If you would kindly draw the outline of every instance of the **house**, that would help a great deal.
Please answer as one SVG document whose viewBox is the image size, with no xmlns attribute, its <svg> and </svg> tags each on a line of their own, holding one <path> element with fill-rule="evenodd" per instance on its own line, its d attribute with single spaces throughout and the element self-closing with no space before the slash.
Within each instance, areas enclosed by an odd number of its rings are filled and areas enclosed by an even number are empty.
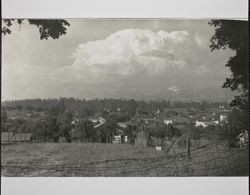
<svg viewBox="0 0 250 195">
<path fill-rule="evenodd" d="M 237 139 L 240 141 L 238 142 L 240 147 L 242 147 L 246 145 L 247 145 L 249 140 L 247 139 L 249 139 L 248 135 L 248 131 L 246 129 L 244 132 L 240 133 L 237 137 Z"/>
<path fill-rule="evenodd" d="M 215 125 L 218 125 L 219 123 L 219 121 L 218 120 L 214 120 L 211 122 Z"/>
<path fill-rule="evenodd" d="M 98 118 L 90 118 L 89 120 L 94 124 L 94 128 L 98 128 L 104 124 L 106 123 L 106 119 L 102 118 L 104 117 L 100 117 Z"/>
<path fill-rule="evenodd" d="M 13 135 L 11 139 L 12 142 L 30 142 L 32 138 L 32 133 L 17 133 Z"/>
<path fill-rule="evenodd" d="M 224 109 L 224 107 L 225 106 L 221 105 L 220 104 L 219 109 Z"/>
<path fill-rule="evenodd" d="M 2 132 L 1 135 L 1 143 L 19 142 L 30 142 L 32 138 L 32 133 L 17 133 L 15 134 L 11 132 Z"/>
<path fill-rule="evenodd" d="M 113 143 L 123 143 L 124 141 L 124 136 L 122 135 L 117 135 L 113 137 L 112 142 Z"/>
<path fill-rule="evenodd" d="M 105 124 L 106 122 L 106 120 L 105 119 L 101 117 L 101 119 L 100 117 L 98 122 L 100 122 L 93 127 L 96 128 L 97 128 Z"/>
<path fill-rule="evenodd" d="M 117 135 L 113 136 L 112 141 L 112 143 L 127 143 L 128 139 L 128 137 L 124 135 L 124 130 L 118 129 L 117 131 Z"/>
<path fill-rule="evenodd" d="M 78 119 L 74 119 L 71 121 L 71 125 L 75 125 L 79 122 Z"/>
<path fill-rule="evenodd" d="M 200 121 L 196 121 L 195 123 L 195 127 L 199 127 L 200 126 L 204 128 L 208 126 L 205 122 Z"/>
<path fill-rule="evenodd" d="M 13 133 L 11 132 L 1 132 L 1 143 L 7 143 L 11 142 L 11 137 L 12 139 Z"/>
<path fill-rule="evenodd" d="M 171 124 L 173 124 L 173 121 L 171 120 L 164 120 L 164 122 L 166 125 Z"/>
<path fill-rule="evenodd" d="M 124 143 L 128 143 L 128 139 L 129 141 L 128 137 L 129 136 L 124 136 Z"/>
<path fill-rule="evenodd" d="M 227 116 L 226 115 L 220 114 L 220 122 L 227 122 Z"/>
</svg>

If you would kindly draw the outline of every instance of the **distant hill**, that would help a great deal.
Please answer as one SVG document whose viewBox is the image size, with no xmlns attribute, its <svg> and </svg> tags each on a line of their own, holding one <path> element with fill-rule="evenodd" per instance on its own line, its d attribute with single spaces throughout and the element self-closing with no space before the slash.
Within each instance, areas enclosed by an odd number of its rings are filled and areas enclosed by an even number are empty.
<svg viewBox="0 0 250 195">
<path fill-rule="evenodd" d="M 114 93 L 114 98 L 131 98 L 141 100 L 160 100 L 181 101 L 213 101 L 230 102 L 237 93 L 235 92 L 230 91 L 229 89 L 217 88 L 214 87 L 197 89 L 181 89 L 174 87 L 172 87 L 172 88 L 164 90 L 154 90 L 154 92 L 147 90 L 145 90 L 135 91 L 128 88 L 121 88 L 115 95 Z"/>
<path fill-rule="evenodd" d="M 156 87 L 153 91 L 146 87 L 138 90 L 130 86 L 122 86 L 118 89 L 110 91 L 105 89 L 105 87 L 101 88 L 94 85 L 85 85 L 85 90 L 80 92 L 80 90 L 78 95 L 74 94 L 68 97 L 63 95 L 63 97 L 71 98 L 72 97 L 89 100 L 94 99 L 125 99 L 129 100 L 129 99 L 149 101 L 152 100 L 159 100 L 182 101 L 196 101 L 227 102 L 231 102 L 233 98 L 238 93 L 233 92 L 228 89 L 217 87 L 211 87 L 196 89 L 197 88 L 189 89 L 182 89 L 174 86 L 163 89 L 162 90 L 162 86 L 158 88 Z M 56 104 L 56 100 L 52 98 L 50 102 L 52 105 Z M 42 97 L 41 97 L 43 99 L 47 99 Z M 58 96 L 54 98 L 59 98 Z"/>
</svg>

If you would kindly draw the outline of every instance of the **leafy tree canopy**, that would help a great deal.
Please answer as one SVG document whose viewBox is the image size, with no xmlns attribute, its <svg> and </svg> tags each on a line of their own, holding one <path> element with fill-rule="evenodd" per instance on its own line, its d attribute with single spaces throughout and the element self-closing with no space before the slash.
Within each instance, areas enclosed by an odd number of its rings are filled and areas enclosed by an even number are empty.
<svg viewBox="0 0 250 195">
<path fill-rule="evenodd" d="M 28 19 L 29 24 L 34 25 L 39 28 L 40 38 L 41 40 L 46 39 L 46 40 L 50 37 L 54 39 L 58 39 L 61 36 L 66 34 L 67 29 L 66 27 L 71 25 L 65 20 L 41 20 L 35 19 L 37 20 Z M 2 32 L 4 35 L 9 34 L 11 34 L 11 28 L 14 23 L 20 24 L 21 26 L 24 21 L 24 19 L 4 19 L 3 22 Z"/>
<path fill-rule="evenodd" d="M 226 80 L 223 86 L 225 88 L 229 88 L 233 90 L 239 89 L 242 93 L 241 95 L 236 97 L 232 103 L 232 106 L 237 106 L 242 109 L 248 106 L 248 87 L 249 89 L 248 78 L 249 71 L 248 64 L 248 21 L 243 21 L 221 20 L 212 20 L 209 24 L 215 28 L 215 33 L 211 39 L 211 43 L 210 47 L 212 51 L 215 50 L 224 49 L 228 48 L 235 51 L 235 55 L 231 57 L 228 61 L 226 65 L 231 71 L 232 73 L 230 78 L 226 78 Z"/>
</svg>

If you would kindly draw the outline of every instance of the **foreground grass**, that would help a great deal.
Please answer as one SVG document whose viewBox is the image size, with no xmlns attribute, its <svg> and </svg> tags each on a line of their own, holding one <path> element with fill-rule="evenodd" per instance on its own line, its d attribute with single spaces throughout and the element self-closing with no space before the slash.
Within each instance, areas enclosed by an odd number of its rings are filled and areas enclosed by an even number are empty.
<svg viewBox="0 0 250 195">
<path fill-rule="evenodd" d="M 26 144 L 3 145 L 1 163 L 2 176 L 218 176 L 222 176 L 226 175 L 233 176 L 239 175 L 240 176 L 248 174 L 248 155 L 247 150 L 239 149 L 233 149 L 230 151 L 225 147 L 218 148 L 216 147 L 210 147 L 192 152 L 190 160 L 186 155 L 165 155 L 164 152 L 156 152 L 154 148 L 147 147 L 145 148 L 139 148 L 133 145 L 121 144 L 77 143 L 28 143 Z"/>
<path fill-rule="evenodd" d="M 155 151 L 154 148 L 139 148 L 132 145 L 122 144 L 111 144 L 89 143 L 26 143 L 20 144 L 6 145 L 2 146 L 2 164 L 16 164 L 23 163 L 21 164 L 29 163 L 27 164 L 36 162 L 46 164 L 65 164 L 69 163 L 71 164 L 78 163 L 82 163 L 94 161 L 99 161 L 116 159 L 129 158 L 138 158 L 158 156 L 163 155 Z"/>
</svg>

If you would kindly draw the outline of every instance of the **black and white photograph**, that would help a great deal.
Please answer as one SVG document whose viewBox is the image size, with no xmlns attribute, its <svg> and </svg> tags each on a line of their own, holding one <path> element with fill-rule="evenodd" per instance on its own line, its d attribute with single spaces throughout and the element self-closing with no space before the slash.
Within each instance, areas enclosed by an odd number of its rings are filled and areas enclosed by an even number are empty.
<svg viewBox="0 0 250 195">
<path fill-rule="evenodd" d="M 49 19 L 3 18 L 2 22 L 1 105 L 1 177 L 204 177 L 221 176 L 225 177 L 248 176 L 249 168 L 249 130 L 248 126 L 249 102 L 248 21 L 236 19 L 201 19 L 105 18 Z"/>
</svg>

